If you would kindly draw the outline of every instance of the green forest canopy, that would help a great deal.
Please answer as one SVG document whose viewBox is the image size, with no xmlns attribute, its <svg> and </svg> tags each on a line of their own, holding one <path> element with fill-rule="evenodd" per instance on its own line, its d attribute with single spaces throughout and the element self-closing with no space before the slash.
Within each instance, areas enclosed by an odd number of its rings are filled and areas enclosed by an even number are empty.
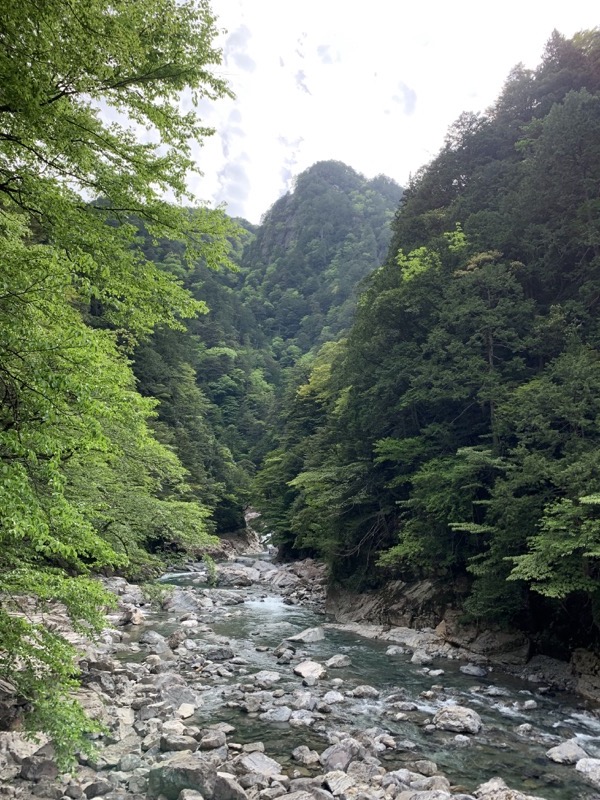
<svg viewBox="0 0 600 800">
<path fill-rule="evenodd" d="M 329 562 L 333 579 L 361 589 L 391 579 L 437 578 L 447 586 L 460 577 L 470 578 L 465 610 L 476 620 L 517 623 L 533 632 L 539 650 L 553 654 L 600 642 L 600 427 L 600 379 L 598 305 L 600 294 L 600 31 L 582 32 L 569 40 L 554 32 L 537 70 L 513 69 L 496 104 L 484 114 L 463 114 L 451 128 L 440 154 L 418 172 L 405 194 L 392 226 L 392 242 L 385 263 L 366 280 L 354 322 L 345 340 L 323 347 L 310 375 L 289 403 L 285 427 L 257 477 L 263 513 L 286 553 L 313 553 Z"/>
</svg>

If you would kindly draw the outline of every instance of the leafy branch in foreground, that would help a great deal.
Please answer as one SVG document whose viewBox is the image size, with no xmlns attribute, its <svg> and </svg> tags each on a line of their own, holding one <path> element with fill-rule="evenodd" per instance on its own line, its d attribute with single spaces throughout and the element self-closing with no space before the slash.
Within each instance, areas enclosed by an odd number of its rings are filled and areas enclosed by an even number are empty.
<svg viewBox="0 0 600 800">
<path fill-rule="evenodd" d="M 56 0 L 43 3 L 9 0 L 3 4 L 0 35 L 0 467 L 0 673 L 30 710 L 28 729 L 49 731 L 63 764 L 76 747 L 87 747 L 86 734 L 95 729 L 67 696 L 76 683 L 75 653 L 59 630 L 46 630 L 43 616 L 53 607 L 62 610 L 72 628 L 92 637 L 101 628 L 108 595 L 93 578 L 96 571 L 134 565 L 149 544 L 201 549 L 209 540 L 206 525 L 207 510 L 186 487 L 186 474 L 171 450 L 155 441 L 148 426 L 156 401 L 139 396 L 127 356 L 133 345 L 158 325 L 181 326 L 181 321 L 206 310 L 204 302 L 192 298 L 178 279 L 146 258 L 138 236 L 140 220 L 150 237 L 168 237 L 180 243 L 183 260 L 190 265 L 200 258 L 211 268 L 226 262 L 235 227 L 220 210 L 184 208 L 192 202 L 185 184 L 192 165 L 191 142 L 211 133 L 194 110 L 200 98 L 216 99 L 230 92 L 215 70 L 221 54 L 211 45 L 217 31 L 207 0 L 177 2 L 173 0 L 91 0 L 82 5 Z M 33 598 L 33 610 L 23 604 L 23 597 Z"/>
</svg>

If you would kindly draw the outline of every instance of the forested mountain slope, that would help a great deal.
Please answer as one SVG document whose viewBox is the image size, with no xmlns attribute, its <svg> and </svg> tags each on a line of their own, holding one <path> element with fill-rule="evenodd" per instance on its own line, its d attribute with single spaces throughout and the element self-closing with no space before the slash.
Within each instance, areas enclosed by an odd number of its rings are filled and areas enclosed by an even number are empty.
<svg viewBox="0 0 600 800">
<path fill-rule="evenodd" d="M 600 32 L 591 30 L 567 40 L 555 32 L 536 71 L 515 68 L 495 106 L 483 115 L 464 114 L 453 126 L 439 155 L 419 172 L 405 194 L 393 224 L 393 240 L 385 263 L 367 279 L 348 340 L 323 346 L 309 378 L 294 396 L 285 430 L 258 477 L 264 512 L 286 552 L 311 551 L 329 562 L 335 580 L 363 589 L 393 578 L 439 577 L 448 582 L 467 575 L 470 587 L 465 609 L 473 618 L 516 623 L 537 633 L 539 647 L 547 651 L 600 642 L 600 372 L 598 303 L 600 299 Z"/>
<path fill-rule="evenodd" d="M 369 181 L 342 162 L 326 161 L 317 163 L 297 177 L 293 191 L 280 198 L 265 215 L 252 243 L 245 249 L 242 260 L 244 275 L 242 299 L 253 311 L 260 328 L 271 341 L 275 354 L 286 353 L 289 360 L 325 341 L 335 338 L 351 324 L 358 283 L 383 260 L 389 244 L 389 224 L 403 192 L 394 181 L 381 175 Z"/>
<path fill-rule="evenodd" d="M 154 242 L 145 234 L 144 252 L 160 269 L 180 280 L 193 297 L 207 304 L 208 312 L 186 322 L 183 331 L 162 327 L 136 347 L 133 365 L 141 394 L 158 399 L 158 419 L 152 426 L 158 439 L 173 448 L 188 471 L 188 484 L 197 498 L 212 511 L 207 526 L 219 535 L 243 526 L 243 507 L 250 502 L 252 477 L 287 412 L 281 408 L 287 385 L 296 386 L 298 369 L 305 376 L 306 368 L 297 365 L 319 342 L 339 336 L 351 322 L 359 281 L 380 264 L 391 237 L 390 223 L 402 192 L 399 186 L 383 175 L 369 181 L 341 162 L 320 162 L 298 176 L 293 191 L 278 200 L 257 227 L 238 219 L 242 232 L 230 253 L 238 271 L 210 269 L 200 260 L 190 268 L 184 263 L 180 244 L 167 239 Z"/>
</svg>

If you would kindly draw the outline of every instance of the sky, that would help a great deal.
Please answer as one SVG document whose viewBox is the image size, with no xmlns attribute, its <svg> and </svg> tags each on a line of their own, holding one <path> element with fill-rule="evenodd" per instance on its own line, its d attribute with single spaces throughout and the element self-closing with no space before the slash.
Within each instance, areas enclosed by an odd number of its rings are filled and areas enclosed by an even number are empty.
<svg viewBox="0 0 600 800">
<path fill-rule="evenodd" d="M 217 131 L 193 152 L 202 177 L 192 177 L 190 187 L 200 201 L 224 205 L 229 214 L 257 223 L 277 198 L 292 188 L 294 177 L 319 160 L 341 160 L 368 178 L 384 173 L 401 184 L 438 153 L 449 125 L 464 111 L 484 112 L 497 98 L 512 67 L 519 63 L 533 69 L 539 62 L 546 42 L 555 28 L 567 36 L 600 24 L 600 13 L 592 0 L 505 0 L 501 3 L 470 0 L 370 0 L 361 3 L 343 0 L 211 0 L 221 32 L 217 43 L 223 49 L 223 64 L 215 70 L 228 81 L 236 99 L 202 100 L 199 109 L 203 122 Z"/>
</svg>

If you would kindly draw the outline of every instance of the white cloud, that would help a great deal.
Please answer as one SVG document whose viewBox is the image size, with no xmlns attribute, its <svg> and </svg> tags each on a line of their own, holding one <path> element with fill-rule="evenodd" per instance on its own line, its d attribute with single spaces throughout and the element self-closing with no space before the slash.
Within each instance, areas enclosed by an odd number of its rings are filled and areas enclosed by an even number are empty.
<svg viewBox="0 0 600 800">
<path fill-rule="evenodd" d="M 235 213 L 242 213 L 253 222 L 290 186 L 290 177 L 320 159 L 337 158 L 369 176 L 382 172 L 405 184 L 410 173 L 432 158 L 442 144 L 446 130 L 463 110 L 482 111 L 495 100 L 510 69 L 520 61 L 531 67 L 538 64 L 544 45 L 555 27 L 567 36 L 597 23 L 597 14 L 590 0 L 546 0 L 507 0 L 500 6 L 473 0 L 421 0 L 373 0 L 366 6 L 339 0 L 306 0 L 294 5 L 274 0 L 213 0 L 213 9 L 228 32 L 221 41 L 227 57 L 220 71 L 231 83 L 237 100 L 223 100 L 202 109 L 206 122 L 217 129 L 217 135 L 195 150 L 203 177 L 193 188 L 201 198 L 235 203 Z M 236 187 L 236 170 L 226 166 L 243 164 L 244 186 Z"/>
</svg>

